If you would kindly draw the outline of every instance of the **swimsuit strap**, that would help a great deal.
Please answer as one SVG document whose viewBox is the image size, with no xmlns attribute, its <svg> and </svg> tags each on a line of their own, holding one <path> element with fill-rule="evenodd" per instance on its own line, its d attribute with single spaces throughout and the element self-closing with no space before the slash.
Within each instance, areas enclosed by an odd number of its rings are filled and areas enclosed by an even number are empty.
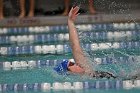
<svg viewBox="0 0 140 93">
<path fill-rule="evenodd" d="M 112 73 L 100 71 L 95 71 L 95 73 L 93 77 L 98 78 L 108 78 L 106 79 L 114 78 L 118 78 L 112 74 Z"/>
</svg>

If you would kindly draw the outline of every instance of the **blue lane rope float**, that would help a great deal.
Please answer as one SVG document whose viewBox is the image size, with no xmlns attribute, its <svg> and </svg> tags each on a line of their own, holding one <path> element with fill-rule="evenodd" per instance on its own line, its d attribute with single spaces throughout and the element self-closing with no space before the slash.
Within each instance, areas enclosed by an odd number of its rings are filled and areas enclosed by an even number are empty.
<svg viewBox="0 0 140 93">
<path fill-rule="evenodd" d="M 62 59 L 58 60 L 32 60 L 24 61 L 25 60 L 17 61 L 16 60 L 11 62 L 6 61 L 4 62 L 0 62 L 0 68 L 4 70 L 20 69 L 31 68 L 41 68 L 51 66 L 53 67 L 58 65 L 59 64 L 63 61 L 66 60 L 71 60 L 69 59 Z M 118 57 L 114 58 L 110 57 L 98 58 L 94 58 L 94 62 L 97 64 L 101 64 L 99 65 L 105 64 L 103 65 L 108 64 L 113 64 L 117 62 L 122 62 L 127 64 L 127 62 L 128 64 L 130 60 L 131 62 L 136 61 L 138 60 L 135 60 L 140 58 L 140 56 L 130 56 L 128 57 Z"/>
<path fill-rule="evenodd" d="M 0 44 L 6 44 L 21 43 L 44 43 L 57 42 L 61 42 L 68 41 L 69 39 L 69 34 L 67 33 L 61 33 L 57 34 L 42 34 L 36 35 L 38 34 L 34 35 L 33 34 L 29 35 L 19 35 L 13 36 L 15 35 L 7 36 L 0 36 Z M 111 31 L 105 32 L 97 32 L 87 31 L 89 32 L 85 32 L 84 31 L 83 36 L 87 37 L 88 36 L 90 40 L 94 40 L 92 39 L 99 40 L 107 40 L 111 41 L 113 39 L 118 40 L 124 38 L 124 39 L 127 38 L 131 40 L 131 38 L 135 39 L 140 37 L 140 35 L 139 37 L 140 31 L 121 31 L 117 32 L 119 31 L 109 32 Z"/>
<path fill-rule="evenodd" d="M 52 83 L 41 83 L 27 84 L 29 83 L 21 84 L 11 84 L 13 85 L 6 84 L 2 84 L 0 85 L 0 89 L 2 92 L 11 91 L 24 91 L 43 90 L 41 91 L 53 89 L 54 90 L 68 90 L 69 88 L 69 90 L 73 89 L 71 90 L 87 89 L 121 89 L 123 88 L 123 84 L 122 81 L 116 80 L 118 81 L 103 81 L 87 82 L 72 82 L 74 83 L 68 82 L 61 83 L 59 82 L 55 82 L 51 84 Z"/>
<path fill-rule="evenodd" d="M 31 83 L 17 84 L 19 83 L 13 84 L 0 84 L 0 92 L 17 91 L 17 92 L 20 91 L 47 91 L 51 89 L 54 90 L 76 90 L 91 89 L 125 89 L 140 88 L 140 80 L 133 80 L 135 81 L 129 80 L 123 80 L 125 81 L 119 80 L 112 81 L 110 80 L 103 80 L 105 81 L 95 80 L 97 81 L 87 82 L 89 81 L 81 82 L 66 82 L 61 83 L 59 82 L 50 83 L 46 82 L 42 83 L 37 83 L 29 84 Z"/>
<path fill-rule="evenodd" d="M 65 45 L 35 45 L 37 46 L 33 45 L 34 46 L 30 45 L 32 46 L 28 45 L 19 46 L 5 47 L 0 47 L 0 54 L 3 55 L 14 55 L 29 54 L 46 54 L 50 53 L 53 54 L 57 54 L 70 53 L 71 51 L 71 49 L 69 45 L 67 44 L 63 44 Z M 140 46 L 140 41 L 136 41 L 134 42 L 117 42 L 109 43 L 111 42 L 107 43 L 101 43 L 85 44 L 84 43 L 83 48 L 86 49 L 94 51 L 99 50 L 110 49 L 114 48 L 115 49 L 128 49 L 139 48 Z"/>
<path fill-rule="evenodd" d="M 68 30 L 68 27 L 66 25 L 62 25 L 60 26 L 42 26 L 38 27 L 40 26 L 34 27 L 19 27 L 15 28 L 17 27 L 11 28 L 0 28 L 0 34 L 18 34 L 33 33 L 41 33 L 39 32 L 44 33 L 53 32 L 57 33 L 55 32 L 60 32 Z M 77 25 L 77 28 L 80 28 L 84 30 L 89 30 L 87 31 L 92 30 L 136 30 L 140 29 L 140 23 L 109 23 L 107 24 L 93 24 L 81 25 Z"/>
</svg>

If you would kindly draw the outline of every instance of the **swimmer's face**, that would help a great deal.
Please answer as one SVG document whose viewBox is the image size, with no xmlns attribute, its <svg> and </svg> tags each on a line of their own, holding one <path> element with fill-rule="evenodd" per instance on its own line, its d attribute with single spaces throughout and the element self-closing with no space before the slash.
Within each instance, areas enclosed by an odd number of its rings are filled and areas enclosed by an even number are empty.
<svg viewBox="0 0 140 93">
<path fill-rule="evenodd" d="M 68 65 L 68 71 L 70 71 L 74 73 L 84 73 L 84 69 L 79 66 L 76 64 L 72 62 L 69 62 Z"/>
</svg>

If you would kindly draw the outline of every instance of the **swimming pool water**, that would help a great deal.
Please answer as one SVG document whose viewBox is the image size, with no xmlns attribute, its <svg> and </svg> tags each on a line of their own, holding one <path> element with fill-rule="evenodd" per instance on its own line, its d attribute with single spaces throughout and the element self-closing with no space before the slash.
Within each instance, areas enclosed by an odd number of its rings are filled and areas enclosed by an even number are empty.
<svg viewBox="0 0 140 93">
<path fill-rule="evenodd" d="M 88 77 L 83 77 L 76 75 L 63 76 L 59 75 L 53 71 L 53 67 L 64 59 L 71 59 L 72 57 L 70 46 L 69 47 L 67 26 L 45 26 L 43 31 L 39 32 L 39 27 L 37 30 L 33 27 L 15 28 L 1 28 L 0 32 L 6 29 L 6 33 L 1 33 L 0 38 L 1 44 L 0 48 L 1 52 L 0 61 L 1 59 L 0 66 L 0 91 L 4 92 L 8 91 L 10 93 L 13 91 L 17 92 L 18 88 L 22 93 L 22 91 L 32 93 L 36 92 L 53 93 L 94 93 L 92 92 L 103 93 L 105 92 L 110 93 L 137 93 L 140 91 L 138 87 L 139 87 L 140 82 L 136 83 L 137 82 L 127 81 L 124 86 L 123 83 L 124 79 L 129 79 L 129 75 L 133 74 L 133 70 L 135 73 L 139 71 L 140 63 L 140 56 L 139 58 L 140 52 L 140 44 L 139 40 L 140 40 L 139 34 L 140 34 L 139 30 L 138 25 L 136 27 L 134 23 L 129 24 L 134 27 L 125 28 L 121 29 L 123 28 L 116 27 L 117 22 L 114 26 L 111 22 L 110 24 L 100 24 L 78 25 L 83 32 L 84 30 L 83 37 L 90 37 L 88 38 L 84 38 L 80 41 L 83 42 L 83 47 L 87 52 L 87 53 L 91 55 L 96 65 L 96 70 L 107 71 L 114 73 L 115 75 L 119 75 L 121 77 L 118 79 L 91 79 Z M 60 89 L 55 89 L 52 87 L 48 90 L 42 88 L 40 85 L 46 83 L 52 86 L 57 82 L 62 83 L 66 82 L 73 85 L 69 86 L 73 89 L 68 90 Z M 75 88 L 81 86 L 81 81 L 84 87 L 81 89 L 77 89 Z M 74 88 L 75 81 L 77 82 Z M 130 89 L 124 89 L 124 87 L 128 88 Z M 85 30 L 85 25 L 87 27 Z M 21 30 L 23 31 L 21 35 Z M 128 78 L 125 77 L 128 75 Z M 117 31 L 122 30 L 124 31 Z M 94 31 L 93 29 L 94 26 Z"/>
<path fill-rule="evenodd" d="M 101 89 L 103 90 L 99 89 L 101 90 L 95 89 L 97 90 L 91 89 L 88 89 L 84 90 L 57 90 L 59 91 L 55 90 L 41 91 L 29 91 L 25 93 L 139 93 L 140 90 L 138 89 L 124 90 L 123 89 L 119 90 L 113 90 L 109 89 L 111 90 L 107 90 Z M 11 91 L 10 91 L 7 93 L 16 93 Z M 22 92 L 22 91 L 19 93 L 24 93 L 26 92 Z"/>
</svg>

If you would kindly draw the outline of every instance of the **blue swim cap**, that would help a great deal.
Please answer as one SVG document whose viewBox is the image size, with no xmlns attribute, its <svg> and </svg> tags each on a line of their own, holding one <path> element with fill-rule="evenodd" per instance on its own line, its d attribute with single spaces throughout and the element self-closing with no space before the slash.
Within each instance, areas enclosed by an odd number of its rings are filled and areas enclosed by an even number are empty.
<svg viewBox="0 0 140 93">
<path fill-rule="evenodd" d="M 69 61 L 67 60 L 63 60 L 63 62 L 62 62 L 55 67 L 54 70 L 59 74 L 66 74 Z"/>
</svg>

